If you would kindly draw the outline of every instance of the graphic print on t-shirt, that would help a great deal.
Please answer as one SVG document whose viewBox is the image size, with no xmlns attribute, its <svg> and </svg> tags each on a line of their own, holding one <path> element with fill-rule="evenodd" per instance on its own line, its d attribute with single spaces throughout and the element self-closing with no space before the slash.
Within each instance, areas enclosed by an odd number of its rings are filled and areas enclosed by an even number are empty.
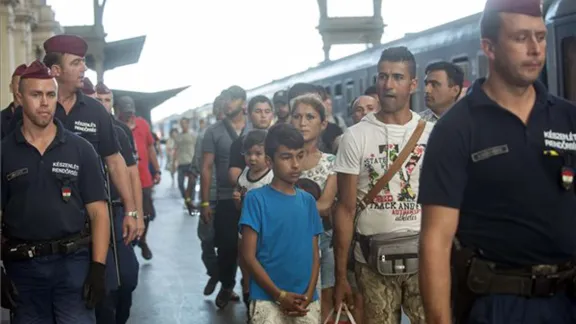
<svg viewBox="0 0 576 324">
<path fill-rule="evenodd" d="M 416 166 L 423 156 L 426 144 L 418 144 L 416 146 L 394 178 L 398 177 L 398 188 L 391 192 L 390 182 L 378 193 L 374 199 L 373 203 L 368 205 L 368 208 L 374 209 L 387 210 L 395 217 L 395 221 L 416 221 L 420 211 L 420 207 L 416 202 L 417 192 L 413 189 L 410 181 L 414 170 Z M 380 157 L 373 154 L 363 159 L 363 165 L 369 177 L 368 191 L 372 189 L 378 181 L 384 174 L 383 170 L 385 170 L 393 164 L 399 156 L 401 149 L 398 144 L 390 144 L 386 145 L 379 145 L 378 150 Z"/>
</svg>

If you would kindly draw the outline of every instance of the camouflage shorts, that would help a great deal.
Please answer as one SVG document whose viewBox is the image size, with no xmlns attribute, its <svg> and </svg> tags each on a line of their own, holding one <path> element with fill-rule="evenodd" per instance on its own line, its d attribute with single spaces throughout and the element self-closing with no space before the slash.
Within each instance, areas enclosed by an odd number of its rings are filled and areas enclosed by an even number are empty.
<svg viewBox="0 0 576 324">
<path fill-rule="evenodd" d="M 364 323 L 369 324 L 401 324 L 402 312 L 403 309 L 412 324 L 425 324 L 424 312 L 419 290 L 418 278 L 418 274 L 408 275 L 383 276 L 375 272 L 365 264 L 360 263 L 356 263 L 355 269 L 357 284 L 364 298 Z"/>
</svg>

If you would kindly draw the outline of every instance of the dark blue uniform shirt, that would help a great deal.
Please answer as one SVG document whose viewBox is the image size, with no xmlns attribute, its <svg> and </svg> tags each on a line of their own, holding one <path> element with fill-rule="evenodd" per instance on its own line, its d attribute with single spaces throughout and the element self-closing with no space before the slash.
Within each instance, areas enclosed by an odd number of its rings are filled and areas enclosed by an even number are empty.
<svg viewBox="0 0 576 324">
<path fill-rule="evenodd" d="M 114 117 L 112 117 L 113 122 L 114 126 L 117 126 L 121 128 L 124 132 L 128 138 L 130 144 L 132 148 L 133 156 L 134 160 L 137 162 L 138 160 L 135 141 L 133 136 L 132 131 L 128 126 Z"/>
<path fill-rule="evenodd" d="M 2 219 L 4 227 L 3 234 L 9 238 L 30 241 L 41 241 L 59 239 L 78 233 L 84 229 L 88 217 L 85 211 L 85 205 L 97 201 L 101 201 L 107 198 L 102 170 L 98 157 L 92 145 L 82 138 L 66 130 L 60 121 L 55 119 L 57 135 L 42 156 L 35 147 L 27 142 L 19 127 L 2 140 L 2 150 L 10 154 L 2 154 L 1 160 L 2 164 Z M 69 201 L 65 200 L 66 191 L 70 193 Z"/>
<path fill-rule="evenodd" d="M 54 117 L 61 121 L 65 128 L 74 133 L 83 137 L 93 145 L 100 157 L 104 158 L 119 152 L 120 148 L 117 138 L 116 132 L 113 126 L 112 117 L 98 100 L 92 98 L 85 95 L 79 90 L 76 94 L 77 100 L 67 115 L 63 107 L 58 102 Z M 14 129 L 22 119 L 22 110 L 19 106 L 15 111 L 14 117 L 11 122 L 10 128 Z"/>
<path fill-rule="evenodd" d="M 485 80 L 478 80 L 465 98 L 460 101 L 438 121 L 430 137 L 426 150 L 420 182 L 419 200 L 420 204 L 445 206 L 460 209 L 460 219 L 456 235 L 463 245 L 480 250 L 487 259 L 512 266 L 561 263 L 573 259 L 576 255 L 576 196 L 573 188 L 569 190 L 562 187 L 561 172 L 563 166 L 576 167 L 576 107 L 563 99 L 550 95 L 540 82 L 535 83 L 537 98 L 527 123 L 523 123 L 519 118 L 490 99 L 480 87 Z M 549 149 L 559 152 L 564 156 L 552 156 L 543 154 Z"/>
<path fill-rule="evenodd" d="M 129 139 L 127 135 L 123 129 L 115 124 L 114 127 L 115 128 L 120 146 L 120 152 L 124 159 L 127 166 L 128 167 L 136 165 L 136 161 L 134 157 L 134 151 Z M 120 198 L 119 192 L 113 184 L 111 184 L 110 192 L 112 200 L 119 200 Z"/>
<path fill-rule="evenodd" d="M 10 129 L 10 125 L 14 115 L 14 110 L 13 112 L 14 107 L 14 103 L 13 102 L 9 104 L 9 106 L 2 110 L 0 114 L 0 126 L 1 136 L 2 140 L 7 134 L 8 136 Z"/>
</svg>

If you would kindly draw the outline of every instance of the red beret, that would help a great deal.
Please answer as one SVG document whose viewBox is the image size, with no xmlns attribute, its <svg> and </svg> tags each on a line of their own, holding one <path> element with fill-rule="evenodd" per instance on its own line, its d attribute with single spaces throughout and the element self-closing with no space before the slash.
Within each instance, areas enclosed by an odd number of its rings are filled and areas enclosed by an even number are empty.
<svg viewBox="0 0 576 324">
<path fill-rule="evenodd" d="M 91 95 L 95 93 L 94 86 L 90 80 L 90 79 L 86 77 L 83 79 L 83 83 L 82 92 L 87 95 Z"/>
<path fill-rule="evenodd" d="M 542 0 L 487 0 L 485 7 L 484 12 L 492 12 L 513 13 L 520 14 L 537 17 L 541 17 L 543 15 L 542 10 Z"/>
<path fill-rule="evenodd" d="M 79 36 L 73 35 L 57 35 L 50 38 L 44 42 L 44 49 L 46 53 L 63 53 L 72 54 L 77 56 L 84 57 L 86 54 L 88 46 L 85 40 Z"/>
<path fill-rule="evenodd" d="M 96 92 L 97 94 L 101 94 L 103 95 L 112 93 L 111 91 L 104 83 L 100 82 L 96 85 Z"/>
<path fill-rule="evenodd" d="M 54 77 L 51 73 L 49 68 L 41 62 L 37 60 L 36 60 L 28 66 L 21 76 L 21 79 L 50 79 Z"/>
<path fill-rule="evenodd" d="M 12 77 L 19 76 L 21 76 L 24 71 L 25 71 L 27 67 L 26 64 L 20 64 L 14 71 Z"/>
</svg>

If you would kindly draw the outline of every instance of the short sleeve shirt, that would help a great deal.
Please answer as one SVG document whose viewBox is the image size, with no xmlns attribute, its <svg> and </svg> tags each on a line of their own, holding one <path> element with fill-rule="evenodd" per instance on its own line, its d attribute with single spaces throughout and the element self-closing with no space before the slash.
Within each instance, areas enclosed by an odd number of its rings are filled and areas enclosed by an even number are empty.
<svg viewBox="0 0 576 324">
<path fill-rule="evenodd" d="M 526 123 L 488 97 L 482 88 L 484 78 L 475 82 L 465 98 L 461 100 L 438 121 L 430 137 L 422 170 L 419 202 L 426 205 L 437 205 L 459 209 L 460 217 L 456 235 L 463 245 L 482 252 L 484 257 L 495 262 L 513 266 L 525 266 L 541 264 L 555 264 L 573 260 L 576 255 L 576 216 L 576 198 L 574 187 L 564 188 L 563 180 L 573 183 L 572 177 L 563 178 L 563 170 L 574 170 L 576 166 L 576 107 L 564 100 L 548 94 L 546 88 L 539 82 L 535 82 L 536 100 Z"/>
<path fill-rule="evenodd" d="M 120 149 L 116 132 L 113 126 L 112 117 L 100 102 L 92 98 L 85 95 L 79 90 L 76 94 L 76 101 L 73 106 L 67 114 L 63 106 L 58 102 L 54 117 L 61 121 L 65 128 L 74 133 L 84 138 L 93 145 L 97 153 L 103 158 L 118 153 Z M 10 123 L 10 128 L 15 129 L 22 122 L 22 108 L 18 106 L 14 112 L 14 117 Z"/>
<path fill-rule="evenodd" d="M 236 134 L 235 131 L 228 120 L 225 119 L 218 122 L 207 129 L 204 135 L 202 146 L 203 153 L 213 153 L 216 172 L 218 199 L 232 199 L 233 187 L 229 180 L 228 173 L 230 162 L 230 148 L 234 140 L 243 134 Z"/>
<path fill-rule="evenodd" d="M 395 160 L 408 141 L 415 129 L 420 119 L 419 115 L 413 112 L 411 121 L 404 125 L 384 124 L 377 119 L 375 114 L 368 114 L 358 123 L 350 127 L 343 136 L 337 155 L 334 170 L 339 173 L 358 175 L 357 196 L 361 200 L 385 173 Z M 427 123 L 425 129 L 413 151 L 406 160 L 398 173 L 394 175 L 384 189 L 376 195 L 374 201 L 370 204 L 359 214 L 356 231 L 363 235 L 370 235 L 411 230 L 420 231 L 420 223 L 421 209 L 417 201 L 419 186 L 420 169 L 426 148 L 428 137 L 433 127 L 432 123 Z M 358 261 L 365 260 L 357 247 L 355 254 Z"/>
<path fill-rule="evenodd" d="M 130 167 L 136 165 L 136 161 L 135 159 L 133 147 L 131 146 L 130 141 L 127 135 L 123 129 L 116 125 L 115 126 L 119 143 L 121 148 L 120 152 L 125 161 L 127 167 Z M 111 192 L 110 193 L 112 200 L 120 199 L 120 195 L 118 191 L 113 183 L 111 183 L 110 188 Z"/>
<path fill-rule="evenodd" d="M 2 165 L 1 173 L 2 179 L 2 219 L 4 227 L 3 235 L 9 238 L 30 241 L 42 241 L 58 239 L 76 234 L 83 230 L 87 221 L 85 205 L 97 201 L 105 201 L 107 197 L 102 166 L 93 146 L 89 142 L 65 129 L 59 121 L 55 120 L 57 127 L 57 135 L 42 156 L 27 142 L 20 128 L 16 129 L 2 140 L 2 149 L 10 153 L 1 155 Z"/>
<path fill-rule="evenodd" d="M 132 132 L 136 145 L 138 156 L 138 169 L 142 186 L 142 188 L 149 188 L 153 186 L 153 181 L 152 176 L 150 172 L 149 165 L 149 150 L 150 146 L 154 145 L 154 140 L 151 133 L 149 124 L 146 120 L 141 117 L 135 117 L 135 126 L 132 130 Z"/>
<path fill-rule="evenodd" d="M 323 232 L 315 200 L 309 193 L 299 189 L 292 195 L 279 192 L 267 184 L 266 186 L 248 191 L 243 206 L 239 226 L 241 231 L 243 226 L 248 226 L 258 234 L 258 243 L 256 253 L 256 257 L 270 278 L 278 288 L 299 294 L 304 294 L 310 281 L 313 263 L 314 238 Z M 274 301 L 277 296 L 269 296 L 265 290 L 252 278 L 250 278 L 250 297 L 254 300 L 261 300 Z M 319 299 L 315 289 L 313 300 Z"/>
</svg>

